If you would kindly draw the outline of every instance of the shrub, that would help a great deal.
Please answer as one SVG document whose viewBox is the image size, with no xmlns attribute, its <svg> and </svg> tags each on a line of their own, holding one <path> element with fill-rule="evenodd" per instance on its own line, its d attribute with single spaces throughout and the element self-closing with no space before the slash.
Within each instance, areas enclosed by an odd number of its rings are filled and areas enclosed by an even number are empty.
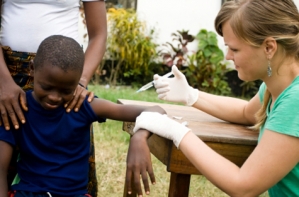
<svg viewBox="0 0 299 197">
<path fill-rule="evenodd" d="M 181 31 L 177 31 L 177 33 L 172 33 L 171 36 L 173 37 L 172 41 L 176 42 L 177 46 L 176 47 L 173 43 L 167 42 L 165 43 L 167 44 L 163 44 L 164 48 L 158 53 L 162 56 L 163 62 L 166 66 L 171 67 L 172 65 L 176 65 L 180 70 L 183 66 L 188 66 L 187 61 L 187 55 L 189 51 L 188 51 L 187 47 L 188 43 L 193 42 L 195 38 L 194 37 L 194 36 L 188 33 L 188 31 L 183 30 Z"/>
<path fill-rule="evenodd" d="M 199 89 L 203 91 L 215 94 L 224 95 L 230 95 L 230 89 L 226 80 L 225 74 L 228 70 L 226 66 L 223 62 L 224 56 L 222 50 L 218 46 L 217 38 L 215 33 L 210 31 L 203 29 L 197 34 L 196 38 L 198 41 L 198 49 L 195 54 L 189 56 L 189 64 L 186 70 L 185 74 L 188 80 L 190 85 Z"/>
<path fill-rule="evenodd" d="M 119 79 L 130 78 L 133 82 L 136 79 L 147 76 L 149 77 L 149 66 L 155 59 L 158 56 L 156 50 L 157 45 L 153 41 L 154 30 L 147 31 L 145 23 L 139 20 L 135 11 L 131 10 L 119 9 L 112 8 L 108 10 L 108 31 L 107 48 L 105 56 L 101 66 L 99 68 L 98 73 L 102 73 L 102 70 L 106 67 L 108 76 L 106 78 L 110 85 L 115 85 L 121 80 Z"/>
<path fill-rule="evenodd" d="M 226 95 L 230 95 L 230 89 L 226 81 L 225 73 L 228 71 L 225 64 L 221 62 L 224 58 L 223 52 L 218 48 L 216 34 L 212 32 L 209 32 L 203 29 L 195 36 L 189 34 L 188 31 L 176 31 L 179 33 L 172 33 L 173 40 L 178 44 L 173 44 L 168 42 L 162 46 L 166 48 L 159 53 L 162 55 L 163 63 L 164 65 L 171 66 L 174 64 L 184 73 L 190 85 L 203 91 L 216 94 Z M 198 50 L 190 54 L 187 48 L 188 43 L 194 42 L 195 38 L 198 42 Z"/>
<path fill-rule="evenodd" d="M 249 99 L 253 97 L 258 91 L 259 87 L 260 86 L 262 82 L 261 80 L 251 81 L 244 81 L 239 78 L 237 70 L 232 70 L 226 73 L 226 75 L 228 84 L 231 89 L 232 96 L 240 97 L 245 99 Z"/>
</svg>

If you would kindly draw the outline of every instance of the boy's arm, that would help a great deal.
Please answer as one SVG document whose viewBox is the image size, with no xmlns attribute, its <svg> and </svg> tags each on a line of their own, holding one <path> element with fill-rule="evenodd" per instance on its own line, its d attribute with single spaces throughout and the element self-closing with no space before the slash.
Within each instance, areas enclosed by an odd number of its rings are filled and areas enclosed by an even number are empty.
<svg viewBox="0 0 299 197">
<path fill-rule="evenodd" d="M 151 156 L 149 148 L 147 142 L 147 138 L 150 136 L 148 130 L 139 130 L 136 134 L 138 135 L 133 135 L 130 140 L 130 143 L 127 155 L 127 160 L 126 177 L 125 182 L 126 180 L 126 189 L 129 194 L 132 192 L 132 186 L 139 195 L 138 196 L 142 195 L 142 188 L 140 178 L 142 180 L 146 194 L 148 195 L 150 191 L 148 175 L 152 184 L 155 184 L 155 178 L 152 166 L 151 160 Z M 131 185 L 134 181 L 134 186 Z"/>
<path fill-rule="evenodd" d="M 152 112 L 157 112 L 162 114 L 166 113 L 164 109 L 159 106 L 151 106 L 131 105 L 127 105 L 117 104 L 110 101 L 97 98 L 95 98 L 90 104 L 93 110 L 98 117 L 101 117 L 113 120 L 124 121 L 131 122 L 135 122 L 136 118 L 143 112 L 147 111 Z"/>
<path fill-rule="evenodd" d="M 148 174 L 153 185 L 155 182 L 155 178 L 152 167 L 150 151 L 147 143 L 147 139 L 150 135 L 150 132 L 146 130 L 140 130 L 131 137 L 127 157 L 126 182 L 128 194 L 132 191 L 131 183 L 134 182 L 134 186 L 139 196 L 142 195 L 142 189 L 140 181 L 140 174 L 142 179 L 142 180 L 146 194 L 149 194 L 150 190 L 149 187 Z M 166 111 L 164 109 L 158 106 L 152 106 L 150 107 L 146 106 L 128 105 L 116 104 L 109 101 L 99 99 L 95 99 L 90 103 L 95 113 L 100 117 L 104 117 L 110 119 L 122 121 L 135 122 L 137 117 L 143 112 L 147 111 L 160 113 L 165 115 Z"/>
<path fill-rule="evenodd" d="M 148 175 L 152 184 L 156 183 L 155 177 L 152 166 L 151 160 L 151 156 L 147 141 L 151 134 L 148 130 L 140 129 L 131 137 L 127 157 L 126 182 L 127 191 L 130 195 L 132 191 L 132 184 L 134 181 L 134 187 L 139 197 L 143 194 L 140 179 L 142 179 L 143 184 L 145 193 L 148 195 L 150 194 L 150 189 Z M 158 106 L 154 106 L 152 107 L 148 107 L 143 109 L 141 113 L 146 111 L 153 112 L 158 112 L 162 114 L 166 114 L 166 111 L 162 108 Z"/>
<path fill-rule="evenodd" d="M 0 140 L 0 178 L 0 196 L 7 196 L 8 190 L 7 178 L 8 166 L 9 166 L 13 150 L 12 146 L 9 144 L 5 142 Z"/>
</svg>

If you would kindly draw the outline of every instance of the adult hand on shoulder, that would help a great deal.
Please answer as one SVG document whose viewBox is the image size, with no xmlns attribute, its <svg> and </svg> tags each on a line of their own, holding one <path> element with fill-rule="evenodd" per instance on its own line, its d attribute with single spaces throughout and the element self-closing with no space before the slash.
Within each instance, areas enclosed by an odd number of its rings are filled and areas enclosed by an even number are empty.
<svg viewBox="0 0 299 197">
<path fill-rule="evenodd" d="M 74 95 L 73 99 L 66 104 L 65 103 L 65 107 L 68 113 L 69 112 L 70 112 L 73 108 L 75 112 L 78 112 L 81 106 L 87 95 L 88 95 L 88 102 L 90 102 L 92 101 L 94 97 L 94 93 L 90 91 L 89 91 L 84 87 L 80 85 L 78 85 L 74 93 Z"/>
<path fill-rule="evenodd" d="M 16 84 L 11 80 L 12 81 L 7 81 L 4 83 L 0 83 L 0 110 L 1 112 L 0 125 L 4 125 L 6 130 L 10 130 L 10 123 L 9 119 L 10 119 L 15 129 L 19 129 L 19 119 L 21 123 L 25 123 L 25 118 L 22 109 L 26 111 L 28 110 L 26 100 L 26 95 L 24 91 Z"/>
<path fill-rule="evenodd" d="M 135 134 L 140 129 L 145 129 L 160 136 L 171 140 L 174 142 L 175 146 L 179 148 L 179 145 L 184 136 L 190 131 L 190 129 L 180 123 L 175 121 L 176 120 L 171 119 L 165 114 L 163 115 L 159 113 L 155 112 L 143 112 L 137 117 L 136 122 L 133 131 Z"/>
<path fill-rule="evenodd" d="M 154 173 L 152 168 L 151 157 L 149 148 L 147 144 L 147 140 L 150 133 L 145 130 L 139 130 L 136 134 L 131 137 L 130 143 L 127 156 L 126 182 L 126 188 L 128 193 L 131 194 L 132 192 L 132 188 L 135 188 L 135 190 L 138 194 L 138 196 L 142 195 L 142 189 L 140 181 L 140 175 L 141 175 L 144 187 L 145 192 L 147 195 L 150 193 L 150 189 L 149 185 L 148 176 L 149 175 L 152 184 L 155 184 L 155 178 Z M 134 185 L 131 184 L 134 183 Z"/>
<path fill-rule="evenodd" d="M 184 74 L 180 72 L 176 66 L 174 66 L 176 65 L 172 66 L 172 72 L 174 76 L 173 78 L 164 78 L 158 75 L 154 75 L 154 85 L 158 94 L 158 98 L 164 100 L 174 102 L 180 102 L 185 104 L 186 105 L 191 106 L 197 101 L 199 92 L 198 90 L 191 87 L 188 83 Z"/>
</svg>

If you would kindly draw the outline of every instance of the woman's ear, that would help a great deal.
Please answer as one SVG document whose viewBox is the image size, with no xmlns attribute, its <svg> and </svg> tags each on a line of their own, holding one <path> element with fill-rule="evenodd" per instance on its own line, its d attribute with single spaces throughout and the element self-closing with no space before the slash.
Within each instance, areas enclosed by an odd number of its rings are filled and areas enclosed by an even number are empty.
<svg viewBox="0 0 299 197">
<path fill-rule="evenodd" d="M 30 71 L 29 75 L 32 77 L 34 76 L 34 63 L 32 59 L 29 63 L 29 67 Z"/>
<path fill-rule="evenodd" d="M 266 38 L 264 42 L 265 48 L 265 52 L 268 58 L 271 59 L 272 59 L 272 58 L 276 52 L 277 50 L 277 44 L 276 40 L 272 37 L 267 37 L 269 38 Z"/>
</svg>

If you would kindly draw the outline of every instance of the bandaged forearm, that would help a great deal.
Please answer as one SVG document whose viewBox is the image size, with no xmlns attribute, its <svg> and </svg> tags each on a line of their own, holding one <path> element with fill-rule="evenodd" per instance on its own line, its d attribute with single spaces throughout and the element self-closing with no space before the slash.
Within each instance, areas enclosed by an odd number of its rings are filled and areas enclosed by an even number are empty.
<svg viewBox="0 0 299 197">
<path fill-rule="evenodd" d="M 133 130 L 134 133 L 138 131 L 140 129 L 145 129 L 160 136 L 168 139 L 173 140 L 174 144 L 178 148 L 181 141 L 186 134 L 190 129 L 180 123 L 175 121 L 176 120 L 171 119 L 165 114 L 163 115 L 159 113 L 155 112 L 143 112 L 137 117 L 134 129 Z"/>
</svg>

